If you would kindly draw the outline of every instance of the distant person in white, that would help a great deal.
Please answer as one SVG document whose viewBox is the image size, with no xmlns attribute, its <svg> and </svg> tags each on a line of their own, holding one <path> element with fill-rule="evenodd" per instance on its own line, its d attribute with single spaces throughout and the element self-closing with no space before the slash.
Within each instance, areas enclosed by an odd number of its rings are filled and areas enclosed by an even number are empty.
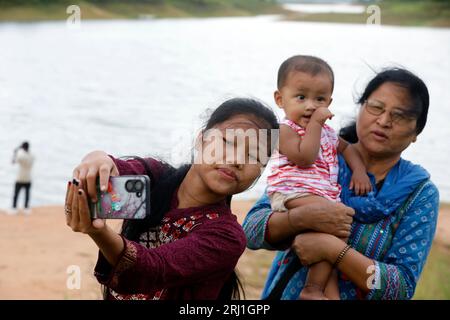
<svg viewBox="0 0 450 320">
<path fill-rule="evenodd" d="M 26 189 L 25 190 L 25 214 L 30 214 L 31 212 L 29 208 L 30 193 L 31 183 L 31 173 L 34 160 L 33 155 L 29 151 L 29 142 L 23 142 L 21 146 L 15 149 L 14 152 L 12 163 L 19 165 L 18 172 L 16 180 L 13 201 L 13 209 L 10 214 L 17 214 L 17 202 L 19 194 L 22 188 Z"/>
</svg>

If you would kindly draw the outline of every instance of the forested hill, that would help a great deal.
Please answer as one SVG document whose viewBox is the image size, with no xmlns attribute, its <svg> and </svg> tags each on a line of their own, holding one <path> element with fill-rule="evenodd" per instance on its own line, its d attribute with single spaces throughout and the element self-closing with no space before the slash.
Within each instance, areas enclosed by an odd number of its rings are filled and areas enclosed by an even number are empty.
<svg viewBox="0 0 450 320">
<path fill-rule="evenodd" d="M 77 5 L 80 7 L 83 19 L 103 19 L 147 17 L 151 16 L 158 17 L 189 17 L 194 16 L 198 17 L 207 16 L 242 16 L 259 14 L 276 13 L 280 12 L 281 10 L 276 0 L 125 0 L 83 0 L 79 1 L 75 0 L 0 0 L 0 21 L 17 21 L 50 20 L 64 19 L 67 17 L 66 8 L 71 5 Z"/>
</svg>

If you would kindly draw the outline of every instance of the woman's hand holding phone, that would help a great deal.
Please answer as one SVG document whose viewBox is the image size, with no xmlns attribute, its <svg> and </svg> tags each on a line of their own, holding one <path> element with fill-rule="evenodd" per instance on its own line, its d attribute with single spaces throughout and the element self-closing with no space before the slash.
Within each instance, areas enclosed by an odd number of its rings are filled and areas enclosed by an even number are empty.
<svg viewBox="0 0 450 320">
<path fill-rule="evenodd" d="M 97 177 L 99 177 L 100 189 L 104 192 L 106 190 L 110 176 L 118 176 L 119 174 L 118 170 L 112 159 L 103 151 L 94 151 L 85 156 L 82 161 L 81 164 L 76 167 L 73 172 L 73 177 L 81 182 L 86 188 L 88 195 L 92 202 L 97 202 L 97 189 L 96 187 Z"/>
<path fill-rule="evenodd" d="M 118 170 L 111 158 L 105 153 L 100 151 L 96 151 L 88 154 L 83 160 L 81 164 L 76 167 L 73 173 L 74 180 L 69 182 L 66 194 L 65 208 L 67 225 L 75 232 L 81 232 L 87 234 L 91 237 L 110 264 L 114 266 L 118 261 L 124 248 L 124 244 L 121 236 L 112 230 L 106 225 L 105 220 L 99 219 L 91 219 L 88 197 L 92 200 L 97 201 L 96 188 L 96 180 L 98 176 L 101 184 L 105 190 L 110 176 L 118 176 Z"/>
<path fill-rule="evenodd" d="M 73 175 L 74 180 L 68 185 L 65 204 L 66 216 L 67 225 L 75 232 L 82 232 L 88 234 L 98 233 L 106 228 L 106 224 L 104 220 L 100 219 L 96 219 L 92 220 L 89 207 L 88 195 L 92 202 L 98 201 L 97 196 L 96 181 L 99 176 L 100 186 L 102 192 L 106 190 L 110 176 L 117 176 L 119 172 L 113 161 L 105 152 L 99 151 L 95 151 L 88 154 L 74 170 Z"/>
</svg>

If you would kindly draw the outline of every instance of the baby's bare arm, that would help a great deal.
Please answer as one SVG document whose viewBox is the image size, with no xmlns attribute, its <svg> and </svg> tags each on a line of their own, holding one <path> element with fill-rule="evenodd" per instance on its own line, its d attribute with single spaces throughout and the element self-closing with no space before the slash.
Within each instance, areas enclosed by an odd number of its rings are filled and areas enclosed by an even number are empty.
<svg viewBox="0 0 450 320">
<path fill-rule="evenodd" d="M 359 153 L 353 146 L 343 139 L 339 138 L 338 152 L 342 154 L 346 162 L 352 170 L 353 171 L 362 171 L 366 172 L 366 169 L 362 159 Z"/>
<path fill-rule="evenodd" d="M 372 188 L 369 177 L 368 178 L 366 167 L 361 156 L 354 146 L 350 144 L 343 139 L 339 138 L 338 152 L 342 154 L 346 162 L 349 166 L 353 173 L 350 185 L 350 189 L 355 189 L 355 193 L 358 195 L 363 195 L 371 191 Z"/>
<path fill-rule="evenodd" d="M 291 128 L 286 125 L 280 125 L 280 142 L 279 151 L 283 154 L 292 162 L 299 166 L 309 166 L 313 164 L 317 157 L 320 149 L 321 125 L 315 122 L 311 122 L 307 127 L 303 139 Z"/>
</svg>

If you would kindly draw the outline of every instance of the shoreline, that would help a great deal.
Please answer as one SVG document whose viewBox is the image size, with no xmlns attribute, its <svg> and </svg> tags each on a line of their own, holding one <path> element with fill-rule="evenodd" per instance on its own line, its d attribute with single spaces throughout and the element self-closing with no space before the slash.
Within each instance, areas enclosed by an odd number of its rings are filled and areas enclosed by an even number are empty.
<svg viewBox="0 0 450 320">
<path fill-rule="evenodd" d="M 30 5 L 0 6 L 0 22 L 29 22 L 52 21 L 63 21 L 68 19 L 74 12 L 68 13 L 66 11 L 69 5 L 77 5 L 80 9 L 80 15 L 81 21 L 86 20 L 112 20 L 116 19 L 135 20 L 139 20 L 167 18 L 201 18 L 224 17 L 244 17 L 268 14 L 277 14 L 286 12 L 282 7 L 277 4 L 253 4 L 240 6 L 224 1 L 219 1 L 215 4 L 200 5 L 189 2 L 162 2 L 161 4 L 141 3 L 106 3 L 99 4 L 86 1 L 74 1 L 65 3 L 42 5 Z"/>
<path fill-rule="evenodd" d="M 450 3 L 439 2 L 435 2 L 427 0 L 421 0 L 413 2 L 408 2 L 401 0 L 390 0 L 381 2 L 373 1 L 367 2 L 360 1 L 355 3 L 355 7 L 364 7 L 363 12 L 325 12 L 321 13 L 317 12 L 301 12 L 300 10 L 292 11 L 286 14 L 285 20 L 290 21 L 319 22 L 337 23 L 370 24 L 374 24 L 375 19 L 379 20 L 382 26 L 428 27 L 437 28 L 450 28 Z"/>
</svg>

